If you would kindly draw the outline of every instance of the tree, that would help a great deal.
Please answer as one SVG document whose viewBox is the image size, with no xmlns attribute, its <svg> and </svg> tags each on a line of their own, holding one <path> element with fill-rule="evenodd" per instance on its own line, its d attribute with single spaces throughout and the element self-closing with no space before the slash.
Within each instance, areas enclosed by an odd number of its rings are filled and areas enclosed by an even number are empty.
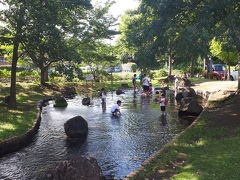
<svg viewBox="0 0 240 180">
<path fill-rule="evenodd" d="M 16 106 L 16 75 L 17 63 L 19 56 L 19 52 L 18 52 L 20 44 L 20 43 L 24 38 L 24 30 L 26 26 L 27 22 L 26 20 L 27 18 L 27 12 L 25 3 L 23 1 L 15 0 L 4 0 L 6 1 L 0 0 L 0 4 L 11 7 L 0 11 L 0 19 L 1 23 L 4 23 L 4 28 L 1 29 L 1 38 L 0 38 L 2 42 L 11 42 L 13 45 L 12 61 L 11 74 L 10 98 L 8 104 L 10 108 L 15 108 Z"/>
<path fill-rule="evenodd" d="M 212 55 L 218 58 L 228 65 L 228 75 L 227 79 L 230 80 L 230 68 L 231 64 L 236 63 L 237 63 L 238 59 L 238 53 L 235 51 L 237 50 L 230 47 L 229 47 L 227 43 L 223 43 L 219 42 L 214 39 L 213 39 L 211 43 L 211 51 Z"/>
<path fill-rule="evenodd" d="M 28 30 L 26 36 L 26 41 L 22 42 L 24 48 L 34 63 L 41 71 L 41 84 L 45 85 L 48 80 L 48 68 L 54 63 L 61 61 L 73 60 L 75 58 L 79 58 L 76 51 L 74 47 L 70 46 L 69 40 L 69 36 L 73 36 L 77 33 L 84 34 L 81 32 L 86 30 L 87 25 L 85 22 L 87 17 L 87 13 L 91 6 L 90 1 L 83 0 L 79 1 L 72 0 L 66 1 L 48 1 L 45 3 L 36 0 L 28 4 L 28 8 L 31 15 L 31 24 L 28 25 Z"/>
</svg>

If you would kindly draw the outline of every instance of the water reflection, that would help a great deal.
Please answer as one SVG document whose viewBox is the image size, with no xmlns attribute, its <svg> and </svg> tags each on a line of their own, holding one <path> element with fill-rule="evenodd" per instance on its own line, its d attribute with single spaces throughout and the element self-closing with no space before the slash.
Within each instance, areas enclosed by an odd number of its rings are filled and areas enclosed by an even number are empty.
<svg viewBox="0 0 240 180">
<path fill-rule="evenodd" d="M 106 177 L 110 179 L 113 175 L 118 178 L 122 178 L 132 171 L 139 167 L 143 161 L 166 144 L 177 134 L 186 127 L 181 125 L 178 119 L 176 107 L 170 102 L 167 109 L 167 116 L 160 116 L 159 103 L 154 103 L 151 97 L 141 97 L 140 94 L 133 94 L 133 91 L 126 91 L 125 94 L 118 96 L 113 93 L 108 93 L 105 104 L 101 104 L 101 98 L 92 97 L 92 101 L 93 105 L 84 107 L 81 103 L 82 97 L 79 96 L 74 99 L 68 100 L 68 107 L 64 109 L 54 108 L 51 101 L 49 106 L 44 107 L 41 126 L 36 139 L 31 145 L 16 153 L 13 153 L 0 159 L 0 179 L 34 179 L 39 171 L 39 169 L 46 170 L 50 165 L 63 160 L 71 159 L 80 155 L 89 156 L 96 158 Z M 85 139 L 80 140 L 68 139 L 65 134 L 63 126 L 66 121 L 71 118 L 79 115 L 88 121 L 89 128 L 88 135 Z M 118 117 L 113 117 L 110 111 L 112 106 L 118 100 L 122 101 L 121 111 L 122 115 Z"/>
<path fill-rule="evenodd" d="M 161 124 L 162 126 L 166 126 L 168 124 L 167 121 L 167 117 L 166 119 L 167 116 L 163 114 L 161 114 L 160 119 Z"/>
</svg>

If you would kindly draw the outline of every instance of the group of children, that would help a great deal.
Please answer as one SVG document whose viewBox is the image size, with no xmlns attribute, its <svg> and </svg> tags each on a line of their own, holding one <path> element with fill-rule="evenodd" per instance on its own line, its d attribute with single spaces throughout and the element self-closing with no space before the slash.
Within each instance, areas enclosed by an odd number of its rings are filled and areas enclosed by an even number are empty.
<svg viewBox="0 0 240 180">
<path fill-rule="evenodd" d="M 168 104 L 168 100 L 166 98 L 164 93 L 160 94 L 157 90 L 156 93 L 157 97 L 153 100 L 156 102 L 160 104 L 160 108 L 162 113 L 162 115 L 166 115 L 166 105 Z M 119 99 L 117 102 L 117 103 L 112 106 L 111 111 L 111 112 L 113 116 L 117 116 L 121 114 L 120 109 L 120 107 L 122 103 Z M 100 95 L 102 100 L 102 104 L 105 105 L 106 103 L 106 94 L 107 94 L 105 90 L 104 89 L 103 87 L 100 92 Z"/>
</svg>

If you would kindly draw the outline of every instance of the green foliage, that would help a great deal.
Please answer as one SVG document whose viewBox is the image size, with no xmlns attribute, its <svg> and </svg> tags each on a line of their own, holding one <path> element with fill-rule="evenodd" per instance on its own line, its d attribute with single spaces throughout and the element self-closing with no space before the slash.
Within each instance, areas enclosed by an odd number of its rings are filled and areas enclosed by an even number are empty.
<svg viewBox="0 0 240 180">
<path fill-rule="evenodd" d="M 82 70 L 81 70 L 79 65 L 70 63 L 62 63 L 64 64 L 59 64 L 55 69 L 55 73 L 54 71 L 51 75 L 51 77 L 57 76 L 58 77 L 62 77 L 60 76 L 64 75 L 67 81 L 70 82 L 75 78 L 82 79 L 83 79 L 83 74 Z"/>
<path fill-rule="evenodd" d="M 134 64 L 131 66 L 133 72 L 137 72 L 138 67 L 136 66 L 138 65 Z"/>
<path fill-rule="evenodd" d="M 25 71 L 17 72 L 17 77 L 20 79 L 24 79 L 22 80 L 30 78 L 34 79 L 38 79 L 39 77 L 39 72 L 35 70 L 36 71 Z"/>
<path fill-rule="evenodd" d="M 215 40 L 217 39 L 213 39 L 211 42 L 211 47 L 210 47 L 212 55 L 218 58 L 224 62 L 225 63 L 229 65 L 233 65 L 237 63 L 238 59 L 238 54 L 236 50 L 236 49 L 229 47 L 228 48 L 226 47 L 227 43 L 222 43 Z M 225 51 L 224 49 L 225 46 Z"/>
<path fill-rule="evenodd" d="M 168 72 L 164 69 L 159 69 L 161 70 L 156 71 L 154 75 L 154 78 L 159 78 L 168 76 Z"/>
<path fill-rule="evenodd" d="M 8 69 L 2 69 L 4 70 L 0 70 L 0 77 L 3 78 L 10 78 L 11 76 L 11 71 L 6 70 Z"/>
</svg>

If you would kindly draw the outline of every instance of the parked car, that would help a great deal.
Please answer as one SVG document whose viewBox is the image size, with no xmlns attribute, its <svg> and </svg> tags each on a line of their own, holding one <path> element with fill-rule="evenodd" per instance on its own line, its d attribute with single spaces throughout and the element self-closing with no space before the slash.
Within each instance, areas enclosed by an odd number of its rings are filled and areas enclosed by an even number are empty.
<svg viewBox="0 0 240 180">
<path fill-rule="evenodd" d="M 117 66 L 114 68 L 115 73 L 116 72 L 121 72 L 121 68 Z"/>
<path fill-rule="evenodd" d="M 213 64 L 212 67 L 212 71 L 209 73 L 216 74 L 217 78 L 220 79 L 224 79 L 226 74 L 227 74 L 227 69 L 225 65 L 223 64 Z"/>
<path fill-rule="evenodd" d="M 233 72 L 232 70 L 230 74 L 230 79 L 233 81 L 238 79 L 238 70 L 239 68 L 237 64 L 234 69 L 233 68 Z"/>
</svg>

